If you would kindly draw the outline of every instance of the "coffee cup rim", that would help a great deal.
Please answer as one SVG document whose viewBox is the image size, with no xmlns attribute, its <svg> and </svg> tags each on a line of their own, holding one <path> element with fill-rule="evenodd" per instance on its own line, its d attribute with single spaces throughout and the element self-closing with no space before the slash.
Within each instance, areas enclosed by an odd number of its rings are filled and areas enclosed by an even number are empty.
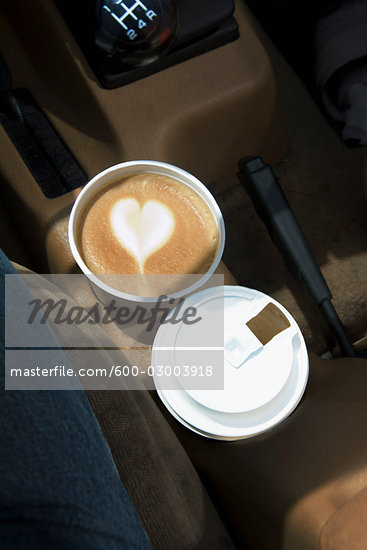
<svg viewBox="0 0 367 550">
<path fill-rule="evenodd" d="M 92 283 L 108 294 L 114 297 L 135 302 L 143 302 L 152 303 L 156 301 L 158 297 L 140 296 L 120 291 L 106 284 L 95 274 L 86 265 L 78 249 L 76 235 L 78 217 L 84 205 L 99 187 L 113 181 L 116 176 L 132 174 L 142 172 L 150 172 L 162 174 L 171 177 L 192 188 L 203 198 L 210 209 L 217 223 L 218 235 L 218 243 L 217 252 L 214 260 L 207 272 L 193 284 L 181 291 L 172 293 L 170 297 L 179 298 L 195 291 L 205 283 L 215 271 L 222 257 L 225 243 L 225 227 L 222 213 L 214 197 L 207 187 L 195 176 L 183 169 L 165 162 L 146 160 L 135 160 L 116 164 L 95 175 L 82 189 L 74 203 L 70 215 L 68 229 L 69 243 L 73 257 L 79 267 Z"/>
</svg>

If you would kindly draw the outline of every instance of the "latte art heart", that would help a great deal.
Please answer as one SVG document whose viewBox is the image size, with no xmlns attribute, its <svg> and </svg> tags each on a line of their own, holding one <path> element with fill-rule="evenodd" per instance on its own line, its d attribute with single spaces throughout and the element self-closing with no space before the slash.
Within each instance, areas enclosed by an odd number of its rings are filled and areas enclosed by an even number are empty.
<svg viewBox="0 0 367 550">
<path fill-rule="evenodd" d="M 217 252 L 219 235 L 216 220 L 204 199 L 189 186 L 184 183 L 163 174 L 152 172 L 138 172 L 123 177 L 96 191 L 86 203 L 80 214 L 78 224 L 78 242 L 82 257 L 89 270 L 96 275 L 111 274 L 177 275 L 206 273 L 212 264 Z"/>
<path fill-rule="evenodd" d="M 141 273 L 144 269 L 144 264 L 148 257 L 163 247 L 169 240 L 174 230 L 175 224 L 174 216 L 171 210 L 161 202 L 157 200 L 149 200 L 145 202 L 142 208 L 139 202 L 135 198 L 127 197 L 118 201 L 113 207 L 111 211 L 110 220 L 114 234 L 124 249 L 126 250 L 136 258 L 139 264 Z"/>
</svg>

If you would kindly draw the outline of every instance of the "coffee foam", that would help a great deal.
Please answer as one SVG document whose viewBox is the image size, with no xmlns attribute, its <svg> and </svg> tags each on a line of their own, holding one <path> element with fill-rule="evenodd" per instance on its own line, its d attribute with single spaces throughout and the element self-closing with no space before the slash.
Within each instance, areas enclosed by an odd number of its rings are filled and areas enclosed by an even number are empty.
<svg viewBox="0 0 367 550">
<path fill-rule="evenodd" d="M 84 207 L 79 218 L 78 227 L 78 247 L 87 266 L 95 274 L 170 273 L 205 273 L 215 259 L 218 243 L 218 228 L 214 217 L 209 207 L 197 192 L 171 177 L 156 173 L 142 172 L 109 183 L 102 189 L 97 191 Z"/>
<path fill-rule="evenodd" d="M 112 229 L 116 237 L 124 248 L 136 258 L 139 264 L 140 270 L 143 274 L 146 259 L 152 254 L 161 248 L 167 243 L 171 236 L 175 226 L 175 219 L 171 210 L 161 202 L 156 200 L 150 200 L 145 203 L 142 208 L 136 199 L 127 197 L 119 200 L 112 208 L 110 216 Z"/>
</svg>

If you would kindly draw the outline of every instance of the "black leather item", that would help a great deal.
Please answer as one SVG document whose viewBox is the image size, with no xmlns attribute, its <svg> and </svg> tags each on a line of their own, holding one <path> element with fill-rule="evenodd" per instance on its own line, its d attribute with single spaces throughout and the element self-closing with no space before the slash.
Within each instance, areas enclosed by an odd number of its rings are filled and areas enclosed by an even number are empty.
<svg viewBox="0 0 367 550">
<path fill-rule="evenodd" d="M 315 76 L 317 88 L 324 106 L 338 128 L 344 141 L 352 145 L 367 145 L 367 139 L 367 0 L 350 1 L 344 0 L 336 11 L 319 20 L 315 27 Z"/>
</svg>

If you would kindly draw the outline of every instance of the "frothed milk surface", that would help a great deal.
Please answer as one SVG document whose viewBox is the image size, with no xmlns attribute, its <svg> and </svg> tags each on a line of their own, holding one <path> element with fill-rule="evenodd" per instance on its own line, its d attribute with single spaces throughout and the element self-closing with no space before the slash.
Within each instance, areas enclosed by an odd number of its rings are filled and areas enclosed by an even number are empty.
<svg viewBox="0 0 367 550">
<path fill-rule="evenodd" d="M 191 273 L 205 273 L 214 260 L 218 244 L 218 230 L 214 216 L 204 200 L 193 190 L 172 177 L 150 172 L 141 172 L 108 183 L 87 202 L 79 218 L 78 232 L 79 246 L 84 262 L 93 273 L 100 274 L 166 273 L 170 274 Z"/>
</svg>

